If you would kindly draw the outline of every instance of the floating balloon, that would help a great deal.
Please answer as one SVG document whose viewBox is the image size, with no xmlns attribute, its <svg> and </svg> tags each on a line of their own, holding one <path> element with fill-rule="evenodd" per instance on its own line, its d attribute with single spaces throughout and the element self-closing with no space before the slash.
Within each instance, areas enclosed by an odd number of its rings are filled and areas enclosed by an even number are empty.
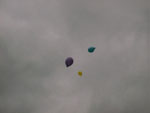
<svg viewBox="0 0 150 113">
<path fill-rule="evenodd" d="M 78 73 L 79 76 L 82 76 L 82 72 L 80 70 Z"/>
<path fill-rule="evenodd" d="M 93 52 L 94 52 L 96 48 L 94 47 L 89 47 L 88 50 L 88 52 L 92 53 Z"/>
<path fill-rule="evenodd" d="M 68 67 L 72 65 L 73 63 L 74 62 L 72 57 L 68 57 L 65 61 L 66 67 Z"/>
</svg>

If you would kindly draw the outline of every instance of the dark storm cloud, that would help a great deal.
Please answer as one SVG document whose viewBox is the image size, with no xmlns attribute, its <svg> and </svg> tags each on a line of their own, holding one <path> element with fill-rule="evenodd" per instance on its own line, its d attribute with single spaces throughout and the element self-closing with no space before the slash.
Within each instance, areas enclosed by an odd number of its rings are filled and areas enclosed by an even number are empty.
<svg viewBox="0 0 150 113">
<path fill-rule="evenodd" d="M 3 113 L 81 113 L 134 113 L 149 113 L 150 111 L 148 106 L 150 103 L 149 76 L 148 65 L 149 55 L 148 51 L 149 13 L 149 1 L 147 0 L 94 0 L 95 1 L 87 0 L 41 0 L 16 0 L 12 1 L 8 0 L 2 0 L 0 6 L 0 63 L 0 112 Z M 66 69 L 64 63 L 65 58 L 69 56 L 75 57 L 75 63 L 70 69 Z M 96 46 L 96 50 L 93 55 L 87 53 L 87 46 Z M 83 77 L 81 78 L 76 76 L 78 70 L 83 70 Z"/>
</svg>

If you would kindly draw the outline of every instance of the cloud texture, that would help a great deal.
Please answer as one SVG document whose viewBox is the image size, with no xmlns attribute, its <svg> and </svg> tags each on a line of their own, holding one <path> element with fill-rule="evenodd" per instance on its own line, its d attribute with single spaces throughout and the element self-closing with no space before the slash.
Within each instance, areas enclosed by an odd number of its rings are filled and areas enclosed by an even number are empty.
<svg viewBox="0 0 150 113">
<path fill-rule="evenodd" d="M 150 79 L 149 62 L 150 58 L 149 45 L 150 19 L 150 4 L 149 0 L 1 0 L 0 3 L 0 113 L 150 113 L 149 104 L 150 106 Z M 74 64 L 71 68 L 66 68 L 64 62 L 66 57 L 71 56 L 76 60 Z M 90 54 L 86 51 L 89 46 L 96 46 L 95 54 Z M 83 77 L 76 76 L 79 70 L 83 70 Z"/>
</svg>

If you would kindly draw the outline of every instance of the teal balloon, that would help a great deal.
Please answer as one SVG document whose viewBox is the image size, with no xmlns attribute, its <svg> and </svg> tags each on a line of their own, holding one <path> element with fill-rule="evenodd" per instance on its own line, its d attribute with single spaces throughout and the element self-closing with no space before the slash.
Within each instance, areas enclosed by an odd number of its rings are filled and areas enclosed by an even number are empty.
<svg viewBox="0 0 150 113">
<path fill-rule="evenodd" d="M 89 47 L 88 50 L 88 52 L 92 53 L 93 52 L 94 52 L 96 48 L 94 47 Z"/>
</svg>

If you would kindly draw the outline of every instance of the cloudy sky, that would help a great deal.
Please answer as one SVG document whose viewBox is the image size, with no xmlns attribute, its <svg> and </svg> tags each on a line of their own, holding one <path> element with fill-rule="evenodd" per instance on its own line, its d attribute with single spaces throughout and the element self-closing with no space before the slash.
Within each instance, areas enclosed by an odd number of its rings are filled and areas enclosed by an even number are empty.
<svg viewBox="0 0 150 113">
<path fill-rule="evenodd" d="M 150 54 L 148 48 L 149 41 L 148 37 L 150 28 L 150 0 L 0 0 L 0 113 L 150 113 L 150 78 L 148 64 Z M 67 56 L 72 56 L 75 60 L 74 64 L 70 68 L 66 68 L 64 62 Z M 96 50 L 93 54 L 89 54 L 86 49 L 90 46 L 95 46 Z M 83 77 L 79 77 L 77 73 L 80 69 L 83 73 Z"/>
</svg>

